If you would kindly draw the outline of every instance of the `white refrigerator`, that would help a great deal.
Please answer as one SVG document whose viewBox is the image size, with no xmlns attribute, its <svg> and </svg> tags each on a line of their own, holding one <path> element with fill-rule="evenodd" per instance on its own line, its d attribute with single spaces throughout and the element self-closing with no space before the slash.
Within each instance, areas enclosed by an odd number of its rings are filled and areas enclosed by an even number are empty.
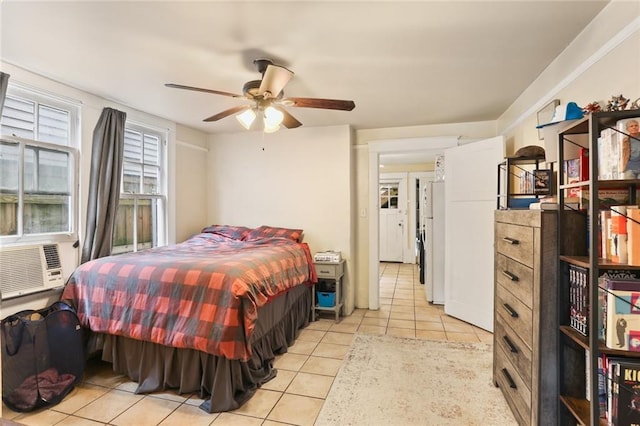
<svg viewBox="0 0 640 426">
<path fill-rule="evenodd" d="M 422 198 L 424 205 L 423 223 L 425 224 L 424 252 L 426 269 L 425 274 L 425 286 L 426 300 L 432 303 L 441 305 L 444 304 L 444 288 L 445 254 L 445 234 L 444 181 L 429 182 L 425 187 Z"/>
</svg>

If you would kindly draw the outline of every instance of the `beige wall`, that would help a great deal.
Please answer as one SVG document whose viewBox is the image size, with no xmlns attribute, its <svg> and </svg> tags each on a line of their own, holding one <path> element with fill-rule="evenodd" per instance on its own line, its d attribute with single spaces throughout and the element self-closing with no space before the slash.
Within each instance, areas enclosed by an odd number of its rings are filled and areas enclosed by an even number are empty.
<svg viewBox="0 0 640 426">
<path fill-rule="evenodd" d="M 175 182 L 176 189 L 175 194 L 176 213 L 175 217 L 176 241 L 180 242 L 197 233 L 208 224 L 207 210 L 209 198 L 207 188 L 208 150 L 208 135 L 178 124 L 176 131 L 176 148 L 175 165 L 176 169 Z"/>
<path fill-rule="evenodd" d="M 264 135 L 260 132 L 247 132 L 210 136 L 209 151 L 208 192 L 215 195 L 209 199 L 209 223 L 251 226 L 268 225 L 304 229 L 304 238 L 312 252 L 331 249 L 341 251 L 347 263 L 344 281 L 347 313 L 353 309 L 355 271 L 353 266 L 352 191 L 351 129 L 347 126 L 317 128 L 303 127 Z"/>
</svg>

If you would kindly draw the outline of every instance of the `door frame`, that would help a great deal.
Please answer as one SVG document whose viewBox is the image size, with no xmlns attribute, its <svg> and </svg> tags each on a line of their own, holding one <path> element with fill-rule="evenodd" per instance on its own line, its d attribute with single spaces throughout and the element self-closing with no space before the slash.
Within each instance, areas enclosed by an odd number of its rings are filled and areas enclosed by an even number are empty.
<svg viewBox="0 0 640 426">
<path fill-rule="evenodd" d="M 440 137 L 408 138 L 375 141 L 368 144 L 369 152 L 369 265 L 369 309 L 378 310 L 380 306 L 379 299 L 379 212 L 378 203 L 379 167 L 381 154 L 431 152 L 435 154 L 442 154 L 446 148 L 458 146 L 459 136 L 444 136 Z"/>
</svg>

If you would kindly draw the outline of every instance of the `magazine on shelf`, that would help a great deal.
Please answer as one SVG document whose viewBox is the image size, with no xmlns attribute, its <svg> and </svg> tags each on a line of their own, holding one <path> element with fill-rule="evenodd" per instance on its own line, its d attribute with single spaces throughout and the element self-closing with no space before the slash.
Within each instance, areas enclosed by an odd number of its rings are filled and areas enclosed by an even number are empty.
<svg viewBox="0 0 640 426">
<path fill-rule="evenodd" d="M 617 121 L 616 125 L 617 135 L 616 140 L 618 144 L 619 160 L 618 168 L 620 172 L 620 179 L 640 179 L 640 114 L 639 112 L 639 117 L 635 117 Z"/>
</svg>

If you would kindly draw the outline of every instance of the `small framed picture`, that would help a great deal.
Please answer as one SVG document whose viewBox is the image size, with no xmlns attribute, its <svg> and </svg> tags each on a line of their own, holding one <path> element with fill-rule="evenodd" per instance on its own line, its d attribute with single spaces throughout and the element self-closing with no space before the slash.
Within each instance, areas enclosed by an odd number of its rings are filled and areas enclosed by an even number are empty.
<svg viewBox="0 0 640 426">
<path fill-rule="evenodd" d="M 539 169 L 533 170 L 534 180 L 534 194 L 539 195 L 544 195 L 551 194 L 552 180 L 552 171 L 549 169 Z"/>
<path fill-rule="evenodd" d="M 541 109 L 537 113 L 537 124 L 540 125 L 548 123 L 552 120 L 555 110 L 556 106 L 560 105 L 560 99 L 555 99 L 547 104 Z M 539 140 L 544 140 L 544 134 L 543 129 L 538 129 L 538 134 Z"/>
</svg>

